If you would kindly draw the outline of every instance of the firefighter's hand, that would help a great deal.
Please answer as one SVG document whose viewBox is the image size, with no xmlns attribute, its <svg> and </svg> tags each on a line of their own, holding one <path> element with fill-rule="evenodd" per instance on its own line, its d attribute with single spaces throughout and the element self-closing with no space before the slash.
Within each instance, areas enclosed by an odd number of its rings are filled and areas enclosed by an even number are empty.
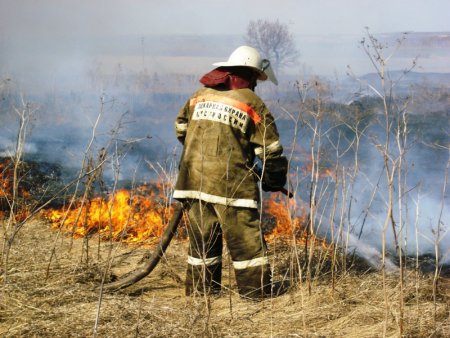
<svg viewBox="0 0 450 338">
<path fill-rule="evenodd" d="M 287 179 L 287 174 L 288 162 L 286 157 L 282 156 L 275 159 L 266 160 L 265 165 L 265 169 L 264 174 L 262 180 L 262 189 L 267 192 L 268 191 L 274 192 L 281 191 L 286 183 Z"/>
<path fill-rule="evenodd" d="M 284 187 L 283 185 L 282 187 L 276 186 L 272 186 L 268 185 L 263 182 L 262 183 L 262 190 L 266 192 L 276 192 L 281 191 Z"/>
</svg>

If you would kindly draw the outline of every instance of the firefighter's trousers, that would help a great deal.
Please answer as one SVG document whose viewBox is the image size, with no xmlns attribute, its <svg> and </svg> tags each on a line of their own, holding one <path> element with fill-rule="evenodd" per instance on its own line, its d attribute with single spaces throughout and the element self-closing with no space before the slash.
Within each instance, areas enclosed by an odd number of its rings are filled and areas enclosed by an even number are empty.
<svg viewBox="0 0 450 338">
<path fill-rule="evenodd" d="M 231 207 L 194 200 L 190 202 L 189 214 L 189 242 L 188 265 L 186 280 L 186 295 L 197 292 L 201 294 L 208 293 L 218 293 L 221 289 L 222 247 L 222 237 L 225 238 L 231 257 L 239 293 L 242 297 L 259 298 L 267 296 L 271 291 L 271 274 L 269 260 L 266 254 L 266 244 L 260 226 L 259 213 L 257 209 Z"/>
</svg>

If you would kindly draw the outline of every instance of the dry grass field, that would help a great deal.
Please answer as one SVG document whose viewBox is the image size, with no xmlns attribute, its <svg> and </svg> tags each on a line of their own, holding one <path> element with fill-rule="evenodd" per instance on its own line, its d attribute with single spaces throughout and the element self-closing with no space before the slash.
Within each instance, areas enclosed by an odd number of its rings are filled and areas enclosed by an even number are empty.
<svg viewBox="0 0 450 338">
<path fill-rule="evenodd" d="M 403 337 L 450 337 L 450 280 L 441 276 L 433 293 L 433 273 L 419 272 L 413 269 L 406 269 L 403 296 L 403 320 L 401 320 L 399 275 L 387 276 L 384 282 L 381 272 L 364 270 L 361 266 L 349 268 L 346 273 L 338 272 L 333 289 L 330 274 L 324 270 L 317 273 L 309 285 L 305 280 L 294 283 L 294 287 L 287 294 L 260 302 L 254 302 L 242 299 L 238 295 L 227 263 L 224 268 L 225 291 L 218 297 L 185 297 L 183 284 L 186 256 L 186 241 L 174 240 L 169 248 L 166 256 L 149 276 L 128 288 L 114 293 L 106 293 L 100 298 L 99 286 L 104 274 L 109 242 L 99 242 L 95 236 L 91 237 L 87 253 L 83 240 L 60 236 L 40 217 L 25 225 L 18 235 L 12 248 L 7 269 L 7 280 L 2 266 L 2 287 L 0 309 L 0 337 L 302 337 L 399 337 L 401 323 Z M 105 278 L 110 279 L 134 269 L 145 256 L 148 248 L 114 243 L 113 248 L 114 261 L 111 272 Z M 276 263 L 274 268 L 281 271 L 289 262 L 290 251 L 289 246 L 272 243 Z M 53 247 L 56 254 L 49 263 Z"/>
</svg>

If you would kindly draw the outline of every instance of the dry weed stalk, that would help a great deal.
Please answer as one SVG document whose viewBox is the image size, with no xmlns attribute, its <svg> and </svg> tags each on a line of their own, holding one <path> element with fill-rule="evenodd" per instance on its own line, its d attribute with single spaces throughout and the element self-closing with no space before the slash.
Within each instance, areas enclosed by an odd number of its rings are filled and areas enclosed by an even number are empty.
<svg viewBox="0 0 450 338">
<path fill-rule="evenodd" d="M 16 236 L 23 224 L 23 220 L 17 220 L 17 212 L 24 212 L 24 210 L 20 210 L 25 207 L 20 203 L 19 188 L 19 183 L 22 178 L 19 174 L 19 169 L 22 163 L 27 139 L 29 135 L 31 125 L 31 121 L 38 108 L 33 106 L 31 103 L 26 101 L 23 95 L 21 95 L 21 108 L 14 107 L 14 110 L 18 117 L 19 124 L 16 136 L 15 147 L 14 151 L 11 157 L 13 165 L 12 190 L 12 194 L 11 199 L 6 201 L 8 202 L 10 211 L 8 219 L 5 225 L 3 225 L 3 246 L 2 251 L 3 273 L 3 285 L 2 292 L 3 292 L 8 280 L 8 265 L 10 250 Z"/>
<path fill-rule="evenodd" d="M 435 261 L 435 268 L 433 280 L 433 290 L 434 312 L 434 320 L 436 325 L 436 314 L 438 286 L 439 276 L 440 278 L 441 268 L 439 259 L 440 253 L 440 243 L 445 234 L 449 232 L 450 230 L 443 227 L 443 222 L 442 218 L 445 205 L 446 194 L 448 182 L 448 178 L 450 165 L 450 158 L 446 161 L 446 166 L 444 172 L 444 180 L 442 188 L 441 199 L 441 203 L 438 220 L 437 221 L 436 227 L 433 231 L 434 236 L 434 240 L 430 239 L 434 243 Z M 437 148 L 444 149 L 450 154 L 450 146 L 447 144 L 440 144 L 437 142 L 433 144 L 429 144 L 425 142 L 423 142 L 426 146 L 433 148 Z M 445 135 L 449 136 L 450 134 L 447 130 Z M 447 250 L 447 256 L 449 253 Z M 417 209 L 419 208 L 417 204 Z"/>
<path fill-rule="evenodd" d="M 111 268 L 114 256 L 113 253 L 113 237 L 112 232 L 113 228 L 112 219 L 112 214 L 114 206 L 115 196 L 117 191 L 117 187 L 119 179 L 121 166 L 121 161 L 123 154 L 120 154 L 116 145 L 114 154 L 112 157 L 112 166 L 114 179 L 113 180 L 113 186 L 111 190 L 111 203 L 109 206 L 108 211 L 109 243 L 108 247 L 105 267 L 102 276 L 99 289 L 99 293 L 96 312 L 95 321 L 93 331 L 93 337 L 98 337 L 98 327 L 100 320 L 101 309 L 103 298 L 103 288 L 106 280 Z M 128 214 L 128 217 L 124 226 L 124 230 L 121 235 L 123 235 L 128 227 L 130 220 L 131 214 Z M 98 258 L 100 258 L 100 231 L 99 230 L 98 245 Z M 86 241 L 86 254 L 88 257 L 88 244 Z M 132 198 L 131 194 L 129 202 L 131 204 Z M 116 253 L 118 249 L 116 246 Z M 84 237 L 88 239 L 88 236 Z"/>
<path fill-rule="evenodd" d="M 296 229 L 294 219 L 296 216 L 297 210 L 296 205 L 297 191 L 299 186 L 298 177 L 298 168 L 296 168 L 296 174 L 297 182 L 294 183 L 288 174 L 288 193 L 290 193 L 292 188 L 294 201 L 294 207 L 293 211 L 289 206 L 289 203 L 286 203 L 286 206 L 290 223 L 292 236 L 290 245 L 292 254 L 290 254 L 289 265 L 289 279 L 291 284 L 294 285 L 298 284 L 300 287 L 300 298 L 301 306 L 304 307 L 304 292 L 302 280 L 303 280 L 303 269 L 300 249 L 298 245 L 297 236 L 297 232 L 301 229 Z M 300 127 L 305 125 L 300 110 L 296 117 L 289 110 L 282 108 L 282 109 L 287 115 L 293 123 L 294 127 L 294 132 L 292 136 L 292 144 L 291 151 L 288 157 L 289 168 L 288 173 L 292 172 L 292 160 L 297 147 L 297 140 Z M 306 100 L 308 89 L 308 84 L 297 82 L 295 86 L 298 92 L 300 100 L 300 106 L 304 104 Z M 303 326 L 306 330 L 306 319 L 303 312 L 302 314 L 302 320 Z M 302 232 L 308 231 L 308 228 L 302 230 Z M 304 237 L 301 234 L 300 237 Z"/>
<path fill-rule="evenodd" d="M 446 194 L 448 181 L 448 177 L 450 165 L 450 157 L 446 165 L 444 176 L 444 183 L 442 188 L 441 203 L 438 220 L 437 220 L 435 236 L 435 269 L 433 277 L 433 291 L 434 313 L 434 317 L 435 323 L 438 321 L 436 320 L 437 314 L 437 295 L 438 283 L 441 269 L 439 260 L 440 252 L 440 242 L 442 239 L 444 234 L 450 230 L 448 229 L 443 229 L 443 222 L 442 218 L 445 205 Z M 450 146 L 448 149 L 450 153 Z"/>
<path fill-rule="evenodd" d="M 387 229 L 391 224 L 397 255 L 400 261 L 399 280 L 400 290 L 398 298 L 399 302 L 399 335 L 402 336 L 404 331 L 404 290 L 403 241 L 403 225 L 404 205 L 403 197 L 407 190 L 402 175 L 406 170 L 407 162 L 405 162 L 407 138 L 408 133 L 406 115 L 407 101 L 402 107 L 398 107 L 399 100 L 395 97 L 394 89 L 406 74 L 410 72 L 416 65 L 415 59 L 409 68 L 403 71 L 403 75 L 396 79 L 392 79 L 387 66 L 389 61 L 405 40 L 406 34 L 399 39 L 394 49 L 389 55 L 384 55 L 388 47 L 381 42 L 366 28 L 367 38 L 362 38 L 361 47 L 372 65 L 378 77 L 379 85 L 378 89 L 370 84 L 366 84 L 376 96 L 381 100 L 383 105 L 384 129 L 384 143 L 375 144 L 376 149 L 380 152 L 383 160 L 388 196 L 386 213 L 382 232 L 383 286 L 386 310 L 385 315 L 385 322 L 383 334 L 386 335 L 386 325 L 389 312 L 389 302 L 386 289 L 386 277 L 385 258 L 387 253 L 386 240 Z M 394 214 L 394 200 L 398 201 L 398 223 Z M 397 146 L 397 152 L 391 148 L 392 135 Z M 395 181 L 399 189 L 395 195 Z"/>
<path fill-rule="evenodd" d="M 324 112 L 321 110 L 322 98 L 321 94 L 324 92 L 324 88 L 317 80 L 312 83 L 312 89 L 316 95 L 314 101 L 316 107 L 307 108 L 306 113 L 313 117 L 312 123 L 305 119 L 305 124 L 312 132 L 312 138 L 310 142 L 311 171 L 310 176 L 310 180 L 309 209 L 310 211 L 308 223 L 308 229 L 306 234 L 305 249 L 305 254 L 309 254 L 306 261 L 306 276 L 308 292 L 311 296 L 312 268 L 312 260 L 314 252 L 314 240 L 311 241 L 311 245 L 308 247 L 310 236 L 313 238 L 316 229 L 318 189 L 319 177 L 319 169 L 321 149 L 321 141 L 324 134 L 322 131 L 322 124 L 321 124 Z"/>
</svg>

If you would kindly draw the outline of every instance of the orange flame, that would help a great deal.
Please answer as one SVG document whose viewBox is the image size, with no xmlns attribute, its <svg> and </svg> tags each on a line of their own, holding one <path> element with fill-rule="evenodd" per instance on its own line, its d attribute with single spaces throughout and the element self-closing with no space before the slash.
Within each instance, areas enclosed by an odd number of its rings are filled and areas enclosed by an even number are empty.
<svg viewBox="0 0 450 338">
<path fill-rule="evenodd" d="M 140 187 L 133 193 L 128 190 L 124 189 L 119 190 L 105 199 L 97 197 L 83 203 L 81 201 L 77 202 L 77 207 L 69 210 L 49 210 L 45 212 L 45 216 L 51 221 L 53 228 L 58 228 L 62 226 L 65 230 L 71 231 L 74 237 L 81 237 L 88 236 L 94 232 L 99 234 L 102 239 L 122 240 L 128 242 L 135 242 L 155 237 L 160 237 L 165 229 L 165 225 L 170 218 L 173 211 L 172 207 L 164 204 L 158 197 L 150 186 L 146 185 Z"/>
<path fill-rule="evenodd" d="M 13 178 L 13 174 L 10 160 L 5 160 L 4 162 L 0 162 L 0 198 L 11 198 L 12 196 L 13 182 L 12 176 Z"/>
<path fill-rule="evenodd" d="M 13 162 L 9 159 L 1 159 L 0 162 L 0 219 L 5 218 L 9 214 L 10 210 L 10 206 L 13 199 L 14 179 L 14 167 Z M 21 221 L 25 219 L 30 213 L 28 206 L 26 201 L 30 199 L 31 195 L 29 191 L 27 191 L 23 185 L 19 184 L 17 188 L 16 203 L 16 207 L 14 211 L 14 217 L 15 221 Z M 20 203 L 17 203 L 17 200 L 20 200 Z"/>
<path fill-rule="evenodd" d="M 76 206 L 68 210 L 45 210 L 44 216 L 49 219 L 54 229 L 62 229 L 77 238 L 88 236 L 97 233 L 101 238 L 127 242 L 138 242 L 161 237 L 173 212 L 173 207 L 167 204 L 159 186 L 153 185 L 144 185 L 137 188 L 132 192 L 125 189 L 121 189 L 105 198 L 96 197 L 89 201 L 78 201 Z M 263 218 L 269 218 L 276 221 L 276 226 L 266 237 L 268 241 L 283 237 L 293 239 L 299 243 L 305 241 L 305 230 L 308 220 L 307 205 L 298 205 L 294 198 L 288 200 L 280 193 L 273 193 L 264 203 L 264 211 Z M 296 217 L 290 214 L 290 210 L 295 210 Z M 316 240 L 312 235 L 309 240 Z"/>
<path fill-rule="evenodd" d="M 300 207 L 300 216 L 295 216 L 290 214 L 290 210 L 295 209 L 296 207 L 296 202 L 294 199 L 286 201 L 285 200 L 281 193 L 273 193 L 264 203 L 264 215 L 268 215 L 273 218 L 275 218 L 276 226 L 267 237 L 268 240 L 281 236 L 291 237 L 294 235 L 296 238 L 304 227 L 307 221 L 307 214 L 305 206 Z"/>
<path fill-rule="evenodd" d="M 272 193 L 269 199 L 265 200 L 264 205 L 264 214 L 266 217 L 275 218 L 276 224 L 273 230 L 269 234 L 265 236 L 269 242 L 277 238 L 282 238 L 295 241 L 297 244 L 313 243 L 320 245 L 324 250 L 332 250 L 332 246 L 324 239 L 318 237 L 308 229 L 309 216 L 308 207 L 306 204 L 298 204 L 294 199 L 288 200 L 280 193 Z M 292 209 L 292 215 L 290 212 Z"/>
</svg>

